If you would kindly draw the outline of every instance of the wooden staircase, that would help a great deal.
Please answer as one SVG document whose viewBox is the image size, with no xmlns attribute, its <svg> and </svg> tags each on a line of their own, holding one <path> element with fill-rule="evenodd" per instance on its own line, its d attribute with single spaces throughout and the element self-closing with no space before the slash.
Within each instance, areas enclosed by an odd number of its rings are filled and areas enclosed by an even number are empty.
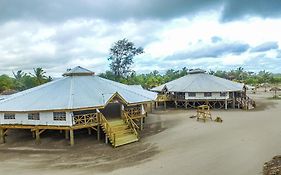
<svg viewBox="0 0 281 175">
<path fill-rule="evenodd" d="M 101 113 L 101 115 L 100 120 L 102 129 L 108 138 L 113 147 L 116 147 L 135 142 L 139 140 L 138 135 L 138 133 L 130 125 L 130 123 L 126 123 L 126 121 L 122 119 L 107 120 Z"/>
</svg>

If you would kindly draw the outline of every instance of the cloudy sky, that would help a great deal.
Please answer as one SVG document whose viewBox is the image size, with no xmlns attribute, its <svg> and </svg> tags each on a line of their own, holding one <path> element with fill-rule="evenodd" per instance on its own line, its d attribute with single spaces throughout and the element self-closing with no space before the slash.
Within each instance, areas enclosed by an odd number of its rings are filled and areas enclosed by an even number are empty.
<svg viewBox="0 0 281 175">
<path fill-rule="evenodd" d="M 98 73 L 108 70 L 109 63 L 107 60 L 109 49 L 115 41 L 125 38 L 144 48 L 145 53 L 135 58 L 133 69 L 140 73 L 150 72 L 156 69 L 162 72 L 168 69 L 195 68 L 199 68 L 216 70 L 220 69 L 227 70 L 241 66 L 250 71 L 266 70 L 277 73 L 281 71 L 281 0 L 275 0 L 150 0 L 50 0 L 46 1 L 38 0 L 0 0 L 0 74 L 5 73 L 11 75 L 12 71 L 22 70 L 29 72 L 35 67 L 43 67 L 49 75 L 58 76 L 67 69 L 79 65 L 91 69 Z"/>
</svg>

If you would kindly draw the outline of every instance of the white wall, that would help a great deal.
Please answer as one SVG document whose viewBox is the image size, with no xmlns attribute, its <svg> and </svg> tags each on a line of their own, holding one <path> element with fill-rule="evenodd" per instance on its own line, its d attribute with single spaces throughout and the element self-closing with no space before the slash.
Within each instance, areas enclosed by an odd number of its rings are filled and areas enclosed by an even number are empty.
<svg viewBox="0 0 281 175">
<path fill-rule="evenodd" d="M 229 97 L 229 92 L 226 92 L 226 96 L 225 97 L 221 97 L 220 94 L 220 92 L 212 92 L 212 96 L 210 97 L 205 97 L 203 92 L 197 92 L 195 97 L 189 97 L 187 92 L 186 94 L 185 92 L 185 99 L 228 99 Z"/>
<path fill-rule="evenodd" d="M 72 126 L 72 118 L 71 113 L 67 112 L 66 113 L 66 121 L 54 121 L 53 118 L 53 112 L 40 112 L 40 120 L 28 120 L 28 113 L 15 113 L 15 119 L 4 119 L 4 113 L 0 113 L 0 124 L 14 124 L 31 125 L 46 125 L 65 126 Z"/>
</svg>

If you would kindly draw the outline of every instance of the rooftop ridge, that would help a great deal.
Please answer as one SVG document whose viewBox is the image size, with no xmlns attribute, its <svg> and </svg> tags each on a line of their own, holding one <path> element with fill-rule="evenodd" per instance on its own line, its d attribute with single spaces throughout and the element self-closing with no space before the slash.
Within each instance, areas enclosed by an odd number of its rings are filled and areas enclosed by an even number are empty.
<svg viewBox="0 0 281 175">
<path fill-rule="evenodd" d="M 71 69 L 67 70 L 68 71 L 64 73 L 63 76 L 90 76 L 95 75 L 95 72 L 93 72 L 87 69 L 80 66 L 76 66 L 78 67 L 75 67 Z"/>
</svg>

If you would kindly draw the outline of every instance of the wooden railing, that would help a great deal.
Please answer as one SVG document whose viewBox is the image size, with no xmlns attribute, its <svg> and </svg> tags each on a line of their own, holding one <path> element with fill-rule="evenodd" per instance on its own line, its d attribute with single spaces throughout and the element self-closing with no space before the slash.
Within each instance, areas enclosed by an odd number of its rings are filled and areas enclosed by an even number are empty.
<svg viewBox="0 0 281 175">
<path fill-rule="evenodd" d="M 247 110 L 255 107 L 256 106 L 255 101 L 247 96 L 243 96 L 245 97 L 241 97 L 237 98 L 237 101 L 239 105 L 242 105 L 240 106 L 244 109 L 248 109 Z"/>
<path fill-rule="evenodd" d="M 74 125 L 87 125 L 94 124 L 98 122 L 97 119 L 98 121 L 98 114 L 96 113 L 90 113 L 88 114 L 78 115 L 74 115 L 73 119 L 74 123 Z"/>
<path fill-rule="evenodd" d="M 141 112 L 141 107 L 139 104 L 138 106 L 130 107 L 124 109 L 127 114 L 132 118 L 139 118 L 142 114 L 141 115 L 142 110 Z"/>
<path fill-rule="evenodd" d="M 102 126 L 104 129 L 106 134 L 112 142 L 112 145 L 116 145 L 116 136 L 109 124 L 107 120 L 103 114 L 101 113 L 99 113 L 99 121 Z"/>
<path fill-rule="evenodd" d="M 168 101 L 170 98 L 170 96 L 166 94 L 158 94 L 157 97 L 157 101 L 161 102 L 164 101 Z"/>
<path fill-rule="evenodd" d="M 138 138 L 139 138 L 139 134 L 138 134 L 137 130 L 139 130 L 139 126 L 137 125 L 129 115 L 127 112 L 123 112 L 123 119 L 128 126 L 132 129 L 134 133 L 137 137 Z"/>
</svg>

